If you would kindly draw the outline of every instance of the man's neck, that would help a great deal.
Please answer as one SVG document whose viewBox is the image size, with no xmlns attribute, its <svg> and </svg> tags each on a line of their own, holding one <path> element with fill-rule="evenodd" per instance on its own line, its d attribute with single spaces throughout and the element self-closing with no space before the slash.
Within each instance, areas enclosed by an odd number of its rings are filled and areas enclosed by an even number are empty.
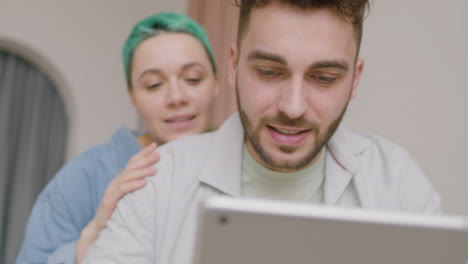
<svg viewBox="0 0 468 264">
<path fill-rule="evenodd" d="M 257 163 L 270 170 L 280 172 L 294 172 L 300 170 L 306 169 L 316 164 L 323 154 L 324 150 L 324 148 L 322 148 L 318 154 L 314 157 L 312 161 L 307 164 L 306 166 L 302 167 L 299 169 L 289 169 L 277 168 L 266 163 L 260 156 L 251 144 L 247 139 L 246 140 L 245 138 L 244 143 L 249 153 Z"/>
</svg>

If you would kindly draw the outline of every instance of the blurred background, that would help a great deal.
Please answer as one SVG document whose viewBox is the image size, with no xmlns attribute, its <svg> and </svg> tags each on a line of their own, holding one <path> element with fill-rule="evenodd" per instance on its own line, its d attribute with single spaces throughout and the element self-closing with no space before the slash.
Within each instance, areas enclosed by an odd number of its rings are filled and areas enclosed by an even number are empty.
<svg viewBox="0 0 468 264">
<path fill-rule="evenodd" d="M 238 10 L 230 4 L 234 0 L 90 0 L 72 1 L 50 0 L 35 1 L 17 0 L 0 0 L 0 263 L 12 263 L 23 238 L 23 230 L 30 210 L 38 194 L 62 164 L 93 145 L 106 142 L 121 124 L 135 130 L 142 127 L 128 99 L 120 54 L 123 42 L 136 22 L 155 12 L 174 11 L 186 13 L 205 26 L 213 44 L 220 70 L 221 93 L 213 114 L 214 123 L 219 124 L 235 109 L 234 90 L 225 82 L 226 66 L 230 44 L 235 40 Z M 356 98 L 350 105 L 344 123 L 359 132 L 380 134 L 408 149 L 426 172 L 442 195 L 445 213 L 468 215 L 468 174 L 464 165 L 468 163 L 468 122 L 466 117 L 468 110 L 468 18 L 465 14 L 468 9 L 468 1 L 405 0 L 375 1 L 365 24 L 361 55 L 366 61 L 364 75 Z"/>
</svg>

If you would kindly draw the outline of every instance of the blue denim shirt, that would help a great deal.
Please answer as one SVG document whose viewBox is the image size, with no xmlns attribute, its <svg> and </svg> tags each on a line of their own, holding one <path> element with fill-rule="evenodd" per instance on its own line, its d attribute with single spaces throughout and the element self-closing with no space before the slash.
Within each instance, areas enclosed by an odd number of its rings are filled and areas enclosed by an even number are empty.
<svg viewBox="0 0 468 264">
<path fill-rule="evenodd" d="M 135 135 L 125 127 L 120 127 L 108 143 L 92 147 L 69 162 L 58 172 L 41 193 L 36 201 L 27 224 L 24 241 L 17 259 L 17 263 L 75 263 L 76 259 L 75 249 L 77 241 L 83 228 L 92 220 L 109 183 L 120 174 L 120 170 L 124 168 L 131 157 L 137 153 L 141 148 L 136 139 Z"/>
</svg>

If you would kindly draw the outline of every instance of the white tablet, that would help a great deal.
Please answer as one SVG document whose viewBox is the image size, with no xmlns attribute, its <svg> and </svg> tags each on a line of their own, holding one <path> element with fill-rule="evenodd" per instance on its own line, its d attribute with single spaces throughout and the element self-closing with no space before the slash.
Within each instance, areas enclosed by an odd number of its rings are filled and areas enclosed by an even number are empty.
<svg viewBox="0 0 468 264">
<path fill-rule="evenodd" d="M 404 213 L 368 211 L 369 210 L 318 206 L 303 204 L 259 200 L 239 199 L 224 197 L 217 197 L 208 200 L 201 208 L 194 263 L 201 264 L 358 264 L 468 264 L 468 223 L 466 218 L 454 216 L 433 216 Z"/>
</svg>

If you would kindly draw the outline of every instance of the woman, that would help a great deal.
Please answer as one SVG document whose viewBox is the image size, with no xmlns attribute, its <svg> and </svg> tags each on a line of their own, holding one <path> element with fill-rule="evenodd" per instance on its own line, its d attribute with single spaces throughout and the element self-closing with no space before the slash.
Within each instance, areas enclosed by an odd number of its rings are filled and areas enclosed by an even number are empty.
<svg viewBox="0 0 468 264">
<path fill-rule="evenodd" d="M 107 144 L 94 147 L 75 158 L 62 168 L 39 196 L 33 209 L 26 230 L 25 240 L 17 260 L 18 263 L 72 263 L 81 261 L 89 247 L 106 224 L 118 201 L 124 194 L 143 187 L 145 183 L 144 177 L 156 174 L 153 164 L 160 158 L 155 151 L 157 146 L 186 135 L 201 133 L 208 129 L 211 103 L 218 92 L 215 62 L 211 46 L 202 27 L 184 15 L 173 13 L 159 13 L 143 20 L 134 27 L 123 48 L 123 58 L 130 99 L 143 121 L 146 132 L 138 135 L 123 127 L 118 130 Z"/>
</svg>

